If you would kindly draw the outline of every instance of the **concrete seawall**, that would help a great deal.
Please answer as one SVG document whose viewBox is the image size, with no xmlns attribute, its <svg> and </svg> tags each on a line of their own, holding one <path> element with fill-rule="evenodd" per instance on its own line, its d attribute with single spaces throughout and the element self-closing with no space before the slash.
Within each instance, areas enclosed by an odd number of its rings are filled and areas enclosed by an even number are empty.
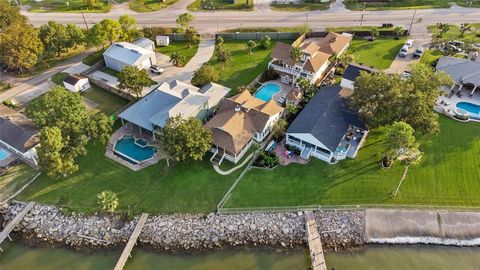
<svg viewBox="0 0 480 270">
<path fill-rule="evenodd" d="M 364 239 L 365 243 L 390 244 L 431 244 L 444 245 L 467 246 L 476 246 L 480 245 L 480 212 L 428 211 L 398 210 L 370 209 L 365 211 L 365 228 Z"/>
</svg>

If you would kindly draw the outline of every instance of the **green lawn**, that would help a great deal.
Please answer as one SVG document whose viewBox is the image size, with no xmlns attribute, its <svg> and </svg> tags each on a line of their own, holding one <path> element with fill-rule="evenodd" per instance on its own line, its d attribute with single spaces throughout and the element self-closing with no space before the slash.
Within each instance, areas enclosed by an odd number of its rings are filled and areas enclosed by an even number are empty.
<svg viewBox="0 0 480 270">
<path fill-rule="evenodd" d="M 88 155 L 79 159 L 80 170 L 66 179 L 52 179 L 43 174 L 26 190 L 20 196 L 20 200 L 32 200 L 42 203 L 59 205 L 74 211 L 90 213 L 98 211 L 96 195 L 104 190 L 111 190 L 119 194 L 120 210 L 132 209 L 134 213 L 148 212 L 152 214 L 159 213 L 186 212 L 191 213 L 199 212 L 207 213 L 215 210 L 216 205 L 223 195 L 228 189 L 240 172 L 236 172 L 228 176 L 221 176 L 214 171 L 207 157 L 202 161 L 191 161 L 175 164 L 168 167 L 163 161 L 140 171 L 135 172 L 105 157 L 105 145 L 88 144 Z"/>
<path fill-rule="evenodd" d="M 390 38 L 378 38 L 373 41 L 369 41 L 366 39 L 354 39 L 348 49 L 347 53 L 353 54 L 356 62 L 365 65 L 374 67 L 380 69 L 385 69 L 389 68 L 394 59 L 395 59 L 396 55 L 406 40 L 404 38 L 397 40 Z"/>
<path fill-rule="evenodd" d="M 165 8 L 178 2 L 178 0 L 166 0 L 162 2 L 158 0 L 133 0 L 129 2 L 129 6 L 131 10 L 133 10 L 137 12 L 148 12 L 157 11 Z"/>
<path fill-rule="evenodd" d="M 105 90 L 96 86 L 93 86 L 92 89 L 84 93 L 83 96 L 88 99 L 98 104 L 97 109 L 103 112 L 107 115 L 111 115 L 129 103 L 129 101 L 119 96 Z"/>
<path fill-rule="evenodd" d="M 89 55 L 85 58 L 84 58 L 82 62 L 87 65 L 91 66 L 95 64 L 101 60 L 103 60 L 103 55 L 104 51 L 105 50 L 101 49 Z"/>
<path fill-rule="evenodd" d="M 285 11 L 300 12 L 309 11 L 322 10 L 326 10 L 330 8 L 330 3 L 328 2 L 324 3 L 317 1 L 304 1 L 296 3 L 291 2 L 286 4 L 272 2 L 271 5 L 272 10 L 277 11 Z"/>
<path fill-rule="evenodd" d="M 245 27 L 228 29 L 222 32 L 226 33 L 247 32 L 297 32 L 302 33 L 306 32 L 311 31 L 311 29 L 308 25 L 304 24 L 302 25 L 286 27 Z"/>
<path fill-rule="evenodd" d="M 472 31 L 465 32 L 464 36 L 460 38 L 460 26 L 451 24 L 449 26 L 449 30 L 440 37 L 439 34 L 439 30 L 436 25 L 431 25 L 426 28 L 432 33 L 433 37 L 433 43 L 437 43 L 455 40 L 462 41 L 467 44 L 480 43 L 480 37 L 477 37 L 476 29 L 480 29 L 480 23 L 473 23 L 469 25 L 472 27 Z"/>
<path fill-rule="evenodd" d="M 414 9 L 420 9 L 443 8 L 450 8 L 449 0 L 404 0 L 386 1 L 370 2 L 366 2 L 364 7 L 364 1 L 358 0 L 344 0 L 343 2 L 347 9 L 354 10 L 363 10 L 365 7 L 365 10 L 391 10 Z"/>
<path fill-rule="evenodd" d="M 28 12 L 80 12 L 82 11 L 87 13 L 90 12 L 104 13 L 109 12 L 111 8 L 111 4 L 105 4 L 105 1 L 98 1 L 94 8 L 90 9 L 88 7 L 83 0 L 67 0 L 69 1 L 61 0 L 44 0 L 40 1 L 30 0 L 21 0 L 22 4 L 31 6 Z"/>
<path fill-rule="evenodd" d="M 268 63 L 271 59 L 269 55 L 275 45 L 275 41 L 272 41 L 270 48 L 266 50 L 257 47 L 254 49 L 252 54 L 249 54 L 246 45 L 247 41 L 225 41 L 224 46 L 231 54 L 231 59 L 224 66 L 216 60 L 215 56 L 210 60 L 210 64 L 219 71 L 220 76 L 219 83 L 232 89 L 232 95 L 237 87 L 249 84 L 267 68 Z M 282 41 L 289 44 L 292 41 Z"/>
<path fill-rule="evenodd" d="M 52 80 L 55 84 L 63 86 L 63 82 L 65 79 L 69 74 L 64 72 L 60 72 L 52 76 Z"/>
<path fill-rule="evenodd" d="M 390 31 L 394 29 L 395 27 L 387 27 L 367 26 L 346 26 L 344 27 L 329 27 L 325 30 L 328 32 L 336 32 L 340 33 L 343 32 L 362 31 L 370 31 L 374 29 L 376 29 L 380 31 Z"/>
<path fill-rule="evenodd" d="M 161 53 L 170 56 L 172 53 L 177 52 L 186 57 L 186 60 L 185 65 L 187 64 L 196 53 L 198 49 L 198 44 L 193 44 L 189 49 L 187 42 L 181 41 L 173 41 L 171 42 L 170 42 L 169 46 L 163 47 L 157 47 L 156 50 Z"/>
<path fill-rule="evenodd" d="M 412 166 L 396 198 L 392 199 L 390 195 L 395 189 L 403 172 L 403 168 L 398 162 L 389 170 L 382 169 L 379 164 L 384 148 L 382 142 L 384 135 L 384 130 L 371 131 L 366 143 L 355 160 L 344 160 L 335 165 L 329 165 L 312 157 L 308 165 L 293 164 L 278 167 L 272 171 L 253 169 L 242 180 L 227 202 L 226 207 L 294 206 L 299 205 L 346 205 L 369 204 L 441 205 L 448 206 L 480 206 L 480 173 L 480 125 L 476 123 L 460 123 L 442 116 L 440 120 L 441 126 L 441 134 L 421 139 L 421 150 L 425 153 L 420 165 Z"/>
<path fill-rule="evenodd" d="M 463 0 L 458 0 L 456 1 L 455 1 L 457 5 L 464 7 L 480 8 L 480 0 L 467 0 L 469 1 Z"/>
<path fill-rule="evenodd" d="M 13 194 L 17 191 L 24 185 L 33 178 L 33 176 L 37 174 L 37 172 L 26 164 L 21 163 L 16 165 L 8 170 L 4 175 L 0 176 L 0 201 L 4 200 Z"/>
<path fill-rule="evenodd" d="M 440 51 L 432 49 L 430 50 L 426 50 L 422 56 L 420 60 L 420 62 L 425 64 L 434 66 L 439 58 L 443 57 L 443 55 Z"/>
<path fill-rule="evenodd" d="M 83 46 L 80 46 L 78 47 L 60 55 L 61 56 L 55 56 L 42 59 L 33 67 L 29 70 L 24 73 L 23 73 L 19 76 L 31 76 L 36 75 L 47 70 L 48 69 L 57 65 L 62 62 L 77 56 L 86 50 Z"/>
<path fill-rule="evenodd" d="M 236 0 L 238 1 L 230 0 L 206 0 L 208 1 L 201 0 L 197 0 L 186 7 L 190 11 L 214 10 L 232 10 L 249 11 L 253 10 L 253 0 Z"/>
</svg>

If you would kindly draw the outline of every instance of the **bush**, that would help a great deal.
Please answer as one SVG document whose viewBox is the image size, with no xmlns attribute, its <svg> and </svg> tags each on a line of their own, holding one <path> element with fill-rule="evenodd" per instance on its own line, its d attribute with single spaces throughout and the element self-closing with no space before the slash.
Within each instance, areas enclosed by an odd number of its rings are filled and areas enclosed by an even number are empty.
<svg viewBox="0 0 480 270">
<path fill-rule="evenodd" d="M 275 80 L 279 78 L 280 77 L 277 72 L 272 69 L 267 69 L 269 70 L 264 71 L 261 76 L 260 81 L 260 82 L 264 82 L 272 80 Z"/>
<path fill-rule="evenodd" d="M 264 36 L 260 42 L 260 46 L 264 49 L 269 49 L 271 44 L 271 39 L 268 35 Z"/>
<path fill-rule="evenodd" d="M 176 32 L 176 28 L 169 27 L 165 27 L 154 26 L 150 27 L 144 27 L 143 30 L 143 35 L 147 38 L 155 42 L 157 34 L 158 35 L 168 35 L 172 34 Z"/>
<path fill-rule="evenodd" d="M 104 210 L 107 212 L 112 213 L 115 211 L 119 204 L 118 198 L 117 194 L 111 191 L 103 191 L 97 195 L 98 201 L 99 206 Z"/>
<path fill-rule="evenodd" d="M 207 64 L 206 64 L 196 71 L 191 81 L 192 84 L 199 87 L 203 86 L 211 82 L 218 81 L 219 77 L 218 71 L 211 66 Z"/>
<path fill-rule="evenodd" d="M 257 158 L 254 163 L 254 166 L 258 167 L 271 168 L 276 167 L 274 166 L 278 165 L 279 161 L 278 157 L 274 154 L 269 152 L 262 152 Z"/>
<path fill-rule="evenodd" d="M 16 103 L 15 105 L 11 99 L 7 99 L 9 100 L 5 100 L 1 103 L 4 103 L 2 104 L 8 107 L 13 108 L 13 109 L 16 108 Z"/>
</svg>

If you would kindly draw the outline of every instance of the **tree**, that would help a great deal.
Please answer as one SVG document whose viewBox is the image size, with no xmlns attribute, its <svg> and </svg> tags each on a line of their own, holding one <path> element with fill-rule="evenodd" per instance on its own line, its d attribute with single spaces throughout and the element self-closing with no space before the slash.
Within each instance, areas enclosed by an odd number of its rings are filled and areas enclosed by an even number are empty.
<svg viewBox="0 0 480 270">
<path fill-rule="evenodd" d="M 223 64 L 222 65 L 229 61 L 231 57 L 230 52 L 222 46 L 218 46 L 216 52 L 216 57 L 219 62 Z"/>
<path fill-rule="evenodd" d="M 189 28 L 191 23 L 194 19 L 194 17 L 192 14 L 188 13 L 183 13 L 177 18 L 176 23 L 184 30 L 188 29 Z"/>
<path fill-rule="evenodd" d="M 31 68 L 38 62 L 40 56 L 43 52 L 43 46 L 41 41 L 38 36 L 38 30 L 28 24 L 15 23 L 4 29 L 0 34 L 0 62 L 13 69 L 17 69 L 21 71 Z"/>
<path fill-rule="evenodd" d="M 471 30 L 471 25 L 468 23 L 462 23 L 460 27 L 460 33 L 459 37 L 464 37 L 465 33 L 466 32 Z"/>
<path fill-rule="evenodd" d="M 188 43 L 188 47 L 191 48 L 192 44 L 195 44 L 199 42 L 200 40 L 200 36 L 195 28 L 191 27 L 188 27 L 185 32 L 185 37 Z"/>
<path fill-rule="evenodd" d="M 181 161 L 189 159 L 197 160 L 201 160 L 205 154 L 210 148 L 212 144 L 212 133 L 204 128 L 200 120 L 192 117 L 185 119 L 180 115 L 170 117 L 165 126 L 159 132 L 159 137 L 164 150 L 170 158 L 177 161 Z"/>
<path fill-rule="evenodd" d="M 300 61 L 302 54 L 303 54 L 301 48 L 297 46 L 294 46 L 292 47 L 290 52 L 291 56 L 295 62 L 296 63 Z"/>
<path fill-rule="evenodd" d="M 55 54 L 60 57 L 61 53 L 67 52 L 70 47 L 69 38 L 67 31 L 65 26 L 54 21 L 49 21 L 47 24 L 40 26 L 39 37 L 43 44 L 46 54 Z"/>
<path fill-rule="evenodd" d="M 307 102 L 309 102 L 313 97 L 315 93 L 316 87 L 308 80 L 304 78 L 299 78 L 297 81 L 298 86 L 303 93 L 304 99 Z"/>
<path fill-rule="evenodd" d="M 83 0 L 83 1 L 85 4 L 89 9 L 94 9 L 97 5 L 98 7 L 99 1 L 99 0 Z"/>
<path fill-rule="evenodd" d="M 137 26 L 136 21 L 132 16 L 128 15 L 123 15 L 119 17 L 118 21 L 122 30 L 122 33 L 121 40 L 128 41 L 132 41 L 137 38 L 141 36 L 141 34 Z"/>
<path fill-rule="evenodd" d="M 12 5 L 7 2 L 0 2 L 0 32 L 4 31 L 4 30 L 10 26 L 15 24 L 20 25 L 26 25 L 27 23 L 27 17 L 21 15 L 20 11 L 20 7 L 16 5 Z"/>
<path fill-rule="evenodd" d="M 108 140 L 110 136 L 112 129 L 112 123 L 107 116 L 103 113 L 97 113 L 91 117 L 91 121 L 88 122 L 88 133 L 90 137 L 96 138 L 96 142 L 100 142 L 101 144 L 105 144 Z"/>
<path fill-rule="evenodd" d="M 256 47 L 257 45 L 257 44 L 254 40 L 250 40 L 247 42 L 247 46 L 249 54 L 252 54 L 252 49 Z"/>
<path fill-rule="evenodd" d="M 211 66 L 207 64 L 205 64 L 199 69 L 195 72 L 193 77 L 191 81 L 192 84 L 200 87 L 212 82 L 218 81 L 219 77 L 218 71 Z"/>
<path fill-rule="evenodd" d="M 88 35 L 88 40 L 90 45 L 96 46 L 100 46 L 105 47 L 105 45 L 110 44 L 110 46 L 114 42 L 118 40 L 124 35 L 120 24 L 118 21 L 111 19 L 105 19 L 97 23 L 89 30 Z"/>
<path fill-rule="evenodd" d="M 285 132 L 288 125 L 287 121 L 283 119 L 280 119 L 273 125 L 272 130 L 272 136 L 273 136 L 275 140 L 277 140 L 284 135 Z"/>
<path fill-rule="evenodd" d="M 271 38 L 267 35 L 263 37 L 260 43 L 260 46 L 264 49 L 269 49 L 271 45 Z"/>
<path fill-rule="evenodd" d="M 414 133 L 414 129 L 408 124 L 402 121 L 398 121 L 400 122 L 395 122 L 387 127 L 385 143 L 386 147 L 386 155 L 388 160 L 393 161 L 403 156 L 408 156 L 412 152 L 416 152 L 419 146 L 415 138 Z"/>
<path fill-rule="evenodd" d="M 449 31 L 450 27 L 450 25 L 445 23 L 440 23 L 438 24 L 439 32 L 438 37 L 441 38 L 442 38 L 445 33 Z"/>
<path fill-rule="evenodd" d="M 398 40 L 400 37 L 401 36 L 404 34 L 404 30 L 403 27 L 397 26 L 399 27 L 395 27 L 393 30 L 394 38 Z"/>
<path fill-rule="evenodd" d="M 68 48 L 73 48 L 77 46 L 85 43 L 85 35 L 83 31 L 77 26 L 73 24 L 67 24 L 66 28 L 67 36 L 68 36 L 67 43 Z"/>
<path fill-rule="evenodd" d="M 224 42 L 224 40 L 222 36 L 218 36 L 216 39 L 216 43 L 219 47 L 223 46 Z"/>
<path fill-rule="evenodd" d="M 372 30 L 371 28 L 370 35 L 371 35 L 370 40 L 371 41 L 375 40 L 379 35 L 379 30 L 375 28 L 373 28 Z"/>
<path fill-rule="evenodd" d="M 186 59 L 187 58 L 178 52 L 173 52 L 170 56 L 169 62 L 171 63 L 175 66 L 181 66 L 185 63 Z"/>
<path fill-rule="evenodd" d="M 298 107 L 294 104 L 287 104 L 286 106 L 286 110 L 289 115 L 293 115 L 297 113 L 298 111 Z"/>
<path fill-rule="evenodd" d="M 112 191 L 102 191 L 101 193 L 97 194 L 98 203 L 101 208 L 105 211 L 109 213 L 111 213 L 115 212 L 115 211 L 119 205 L 119 200 L 117 194 Z"/>
<path fill-rule="evenodd" d="M 131 94 L 136 96 L 138 98 L 142 92 L 143 88 L 151 85 L 151 80 L 147 72 L 134 66 L 127 66 L 118 74 L 119 85 L 119 89 L 124 90 Z"/>
</svg>

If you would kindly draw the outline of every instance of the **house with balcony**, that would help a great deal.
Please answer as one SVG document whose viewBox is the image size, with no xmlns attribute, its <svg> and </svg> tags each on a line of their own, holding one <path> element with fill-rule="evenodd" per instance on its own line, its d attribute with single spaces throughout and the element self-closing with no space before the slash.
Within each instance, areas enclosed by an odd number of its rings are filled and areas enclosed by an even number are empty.
<svg viewBox="0 0 480 270">
<path fill-rule="evenodd" d="M 337 57 L 343 54 L 347 49 L 352 39 L 351 35 L 346 33 L 340 34 L 331 32 L 322 38 L 311 38 L 303 40 L 299 46 L 302 52 L 299 62 L 294 60 L 291 53 L 293 46 L 281 42 L 277 42 L 271 54 L 272 59 L 269 64 L 269 68 L 273 69 L 279 74 L 281 81 L 286 84 L 293 84 L 300 78 L 304 78 L 314 84 L 318 84 L 323 77 L 327 73 L 333 56 Z"/>
<path fill-rule="evenodd" d="M 294 120 L 286 131 L 286 144 L 297 148 L 301 151 L 300 157 L 308 160 L 311 156 L 332 164 L 347 158 L 355 158 L 358 152 L 365 140 L 368 132 L 364 124 L 359 118 L 357 113 L 349 109 L 348 99 L 354 91 L 337 85 L 333 86 L 322 87 Z"/>
<path fill-rule="evenodd" d="M 272 99 L 266 102 L 252 96 L 248 90 L 246 90 L 235 96 L 224 99 L 214 117 L 207 122 L 204 127 L 212 132 L 213 142 L 213 146 L 210 151 L 214 153 L 211 160 L 214 163 L 220 164 L 225 159 L 230 161 L 236 163 L 241 159 L 248 150 L 254 141 L 260 143 L 267 137 L 276 121 L 280 119 L 283 109 Z"/>
</svg>

